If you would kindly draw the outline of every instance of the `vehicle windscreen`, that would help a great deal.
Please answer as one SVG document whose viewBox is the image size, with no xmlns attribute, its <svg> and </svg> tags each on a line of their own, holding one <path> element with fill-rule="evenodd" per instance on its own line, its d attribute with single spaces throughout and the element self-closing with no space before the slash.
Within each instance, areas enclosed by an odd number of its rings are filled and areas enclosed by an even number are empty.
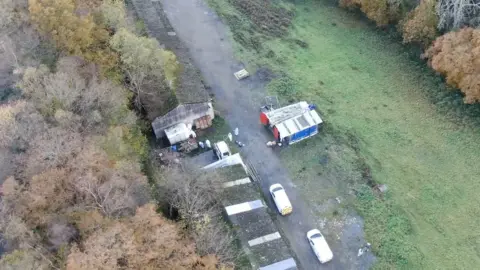
<svg viewBox="0 0 480 270">
<path fill-rule="evenodd" d="M 319 233 L 317 233 L 313 235 L 310 237 L 313 239 L 319 238 L 322 238 L 322 235 Z"/>
<path fill-rule="evenodd" d="M 277 191 L 279 191 L 283 189 L 284 188 L 278 187 L 276 188 L 275 188 L 271 191 L 274 193 Z"/>
</svg>

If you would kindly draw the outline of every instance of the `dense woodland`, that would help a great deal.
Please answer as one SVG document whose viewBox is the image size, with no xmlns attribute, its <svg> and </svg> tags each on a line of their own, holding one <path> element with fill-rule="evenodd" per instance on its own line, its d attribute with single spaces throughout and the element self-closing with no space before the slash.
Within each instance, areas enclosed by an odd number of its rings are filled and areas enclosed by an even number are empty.
<svg viewBox="0 0 480 270">
<path fill-rule="evenodd" d="M 418 43 L 426 49 L 422 57 L 428 60 L 429 65 L 436 71 L 445 76 L 448 84 L 461 90 L 465 95 L 465 103 L 480 103 L 480 32 L 477 28 L 480 24 L 480 1 L 475 0 L 354 0 L 338 0 L 342 7 L 361 10 L 368 18 L 376 22 L 378 26 L 396 25 L 402 34 L 405 43 Z"/>
<path fill-rule="evenodd" d="M 233 239 L 223 227 L 197 213 L 214 214 L 216 207 L 211 186 L 204 184 L 205 189 L 196 188 L 194 193 L 189 192 L 199 176 L 192 175 L 192 170 L 171 169 L 167 172 L 156 171 L 150 182 L 146 175 L 146 167 L 155 168 L 155 164 L 147 165 L 149 150 L 140 115 L 150 116 L 169 104 L 161 103 L 173 95 L 179 65 L 173 53 L 162 49 L 157 41 L 143 36 L 141 27 L 127 12 L 123 0 L 0 0 L 1 56 L 19 95 L 3 97 L 0 107 L 0 148 L 12 168 L 2 187 L 0 206 L 0 226 L 1 238 L 6 244 L 6 253 L 0 258 L 0 269 L 227 269 L 237 253 L 230 249 Z M 151 195 L 163 194 L 166 201 L 175 206 L 182 218 L 183 222 L 173 222 L 157 212 L 160 198 Z M 203 200 L 192 208 L 192 196 Z"/>
</svg>

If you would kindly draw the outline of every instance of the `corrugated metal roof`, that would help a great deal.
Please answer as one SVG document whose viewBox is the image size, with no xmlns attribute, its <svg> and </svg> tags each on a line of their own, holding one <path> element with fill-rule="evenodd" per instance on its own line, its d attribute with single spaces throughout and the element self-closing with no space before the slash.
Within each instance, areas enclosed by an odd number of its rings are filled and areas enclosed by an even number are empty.
<svg viewBox="0 0 480 270">
<path fill-rule="evenodd" d="M 302 115 L 289 119 L 285 120 L 282 122 L 275 125 L 278 130 L 280 134 L 280 138 L 284 138 L 303 130 L 313 126 L 321 124 L 323 121 L 315 110 L 307 110 Z"/>
<path fill-rule="evenodd" d="M 209 103 L 196 103 L 194 104 L 183 104 L 179 105 L 175 108 L 163 116 L 157 117 L 152 123 L 152 127 L 157 138 L 162 137 L 162 132 L 167 128 L 180 122 L 184 119 L 193 115 L 197 115 L 206 114 L 210 108 Z"/>
<path fill-rule="evenodd" d="M 267 116 L 271 125 L 276 125 L 281 122 L 283 122 L 288 119 L 294 118 L 294 117 L 302 115 L 307 109 L 308 111 L 308 103 L 304 101 L 293 104 L 266 113 Z"/>
</svg>

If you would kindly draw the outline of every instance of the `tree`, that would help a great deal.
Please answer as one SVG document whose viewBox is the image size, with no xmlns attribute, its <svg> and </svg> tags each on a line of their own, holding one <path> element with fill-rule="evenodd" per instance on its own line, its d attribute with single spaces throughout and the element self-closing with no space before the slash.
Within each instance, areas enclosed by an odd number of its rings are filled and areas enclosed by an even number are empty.
<svg viewBox="0 0 480 270">
<path fill-rule="evenodd" d="M 18 29 L 20 26 L 28 21 L 28 15 L 26 11 L 27 4 L 27 0 L 2 0 L 0 3 L 0 32 L 1 36 L 6 35 Z"/>
<path fill-rule="evenodd" d="M 165 171 L 165 181 L 167 182 L 162 184 L 167 191 L 166 198 L 170 206 L 178 210 L 181 218 L 189 224 L 194 224 L 197 220 L 201 220 L 206 216 L 216 216 L 221 210 L 216 200 L 219 196 L 221 188 L 221 183 L 222 179 L 215 173 L 205 173 L 194 166 L 189 164 L 185 164 L 179 167 L 171 167 Z"/>
<path fill-rule="evenodd" d="M 26 204 L 26 211 L 22 212 L 22 217 L 29 223 L 31 228 L 41 225 L 46 225 L 50 223 L 53 217 L 62 213 L 64 209 L 65 209 L 75 204 L 75 191 L 72 184 L 68 179 L 68 175 L 65 169 L 57 169 L 55 168 L 32 177 L 32 178 L 29 182 L 28 189 L 20 195 L 25 197 L 18 202 Z"/>
<path fill-rule="evenodd" d="M 4 270 L 43 270 L 52 269 L 52 267 L 45 259 L 32 249 L 18 249 L 10 253 L 3 256 L 0 260 L 0 268 Z"/>
<path fill-rule="evenodd" d="M 433 44 L 426 52 L 423 56 L 429 59 L 430 66 L 438 72 L 446 76 L 447 83 L 454 87 L 459 88 L 465 95 L 464 102 L 469 103 L 480 102 L 480 30 L 471 28 L 465 28 L 458 31 L 448 33 L 436 39 Z"/>
<path fill-rule="evenodd" d="M 178 210 L 181 219 L 186 223 L 188 230 L 195 240 L 197 247 L 197 252 L 201 255 L 215 254 L 220 262 L 226 264 L 232 264 L 242 254 L 235 247 L 235 238 L 224 223 L 221 214 L 221 207 L 218 203 L 222 189 L 221 183 L 227 181 L 224 177 L 214 172 L 206 172 L 201 170 L 190 164 L 184 164 L 180 166 L 169 167 L 164 173 L 164 182 L 158 183 L 165 189 L 167 202 L 172 207 Z"/>
<path fill-rule="evenodd" d="M 27 179 L 35 175 L 54 168 L 65 168 L 68 162 L 80 153 L 85 142 L 81 134 L 75 131 L 71 131 L 60 128 L 51 128 L 42 133 L 37 135 L 31 142 L 27 152 L 26 175 Z"/>
<path fill-rule="evenodd" d="M 0 108 L 0 147 L 6 148 L 14 151 L 14 152 L 26 150 L 30 140 L 34 138 L 38 134 L 44 132 L 46 128 L 46 124 L 42 116 L 37 113 L 33 107 L 32 104 L 23 100 L 1 105 Z"/>
<path fill-rule="evenodd" d="M 81 55 L 95 42 L 94 33 L 96 26 L 91 15 L 85 15 L 81 17 L 75 14 L 75 3 L 71 0 L 29 0 L 29 8 L 31 19 L 37 26 L 40 31 L 48 35 L 60 49 L 64 50 L 70 54 L 77 55 Z"/>
<path fill-rule="evenodd" d="M 16 126 L 15 119 L 16 111 L 20 109 L 23 105 L 23 103 L 15 103 L 11 104 L 7 104 L 0 107 L 0 147 L 9 147 L 15 139 L 16 130 Z"/>
<path fill-rule="evenodd" d="M 77 11 L 74 0 L 29 0 L 29 8 L 31 20 L 43 34 L 47 35 L 55 44 L 57 48 L 71 55 L 81 56 L 88 60 L 99 64 L 105 70 L 115 68 L 117 64 L 117 58 L 107 45 L 109 37 L 108 32 L 101 26 L 95 24 L 93 17 L 88 9 L 81 12 Z"/>
<path fill-rule="evenodd" d="M 124 0 L 106 0 L 101 3 L 100 9 L 102 16 L 104 24 L 109 28 L 115 31 L 120 29 L 130 27 L 127 21 L 127 17 Z"/>
<path fill-rule="evenodd" d="M 195 246 L 190 242 L 182 238 L 177 226 L 161 217 L 155 212 L 155 205 L 148 204 L 137 209 L 135 216 L 131 218 L 114 221 L 110 226 L 96 231 L 84 241 L 82 250 L 77 246 L 73 247 L 68 257 L 66 268 L 70 270 L 91 269 L 179 269 L 217 269 L 217 261 L 210 257 L 202 258 L 195 254 Z"/>
<path fill-rule="evenodd" d="M 152 38 L 140 37 L 137 36 L 123 28 L 114 35 L 110 42 L 113 49 L 119 52 L 121 61 L 127 71 L 131 73 L 138 74 L 144 73 L 147 74 L 152 74 L 157 73 L 165 78 L 169 85 L 173 85 L 177 79 L 176 77 L 179 67 L 176 57 L 172 52 L 162 49 L 156 40 Z"/>
<path fill-rule="evenodd" d="M 124 88 L 105 79 L 100 79 L 97 71 L 95 67 L 78 57 L 62 57 L 57 64 L 57 72 L 53 73 L 45 66 L 40 66 L 37 68 L 28 68 L 25 72 L 22 82 L 19 84 L 24 94 L 37 108 L 44 115 L 48 117 L 54 116 L 57 121 L 66 127 L 73 128 L 74 124 L 80 121 L 84 128 L 88 130 L 104 125 L 111 124 L 123 124 L 129 127 L 134 126 L 137 120 L 135 116 L 128 108 L 128 101 L 130 97 L 130 93 Z"/>
<path fill-rule="evenodd" d="M 135 102 L 137 107 L 145 109 L 148 117 L 151 120 L 160 115 L 162 110 L 164 111 L 172 108 L 164 109 L 176 104 L 170 104 L 174 96 L 173 90 L 176 83 L 179 66 L 175 56 L 172 52 L 162 49 L 155 39 L 143 37 L 138 37 L 122 27 L 113 37 L 110 42 L 111 47 L 120 54 L 121 66 L 125 73 L 129 77 L 130 88 L 135 94 Z"/>
<path fill-rule="evenodd" d="M 20 29 L 28 22 L 27 1 L 23 0 L 18 1 L 12 0 L 2 0 L 0 3 L 0 46 L 3 57 L 3 62 L 8 62 L 12 64 L 17 68 L 19 67 L 19 58 L 20 56 L 17 47 L 24 47 L 20 44 L 14 44 L 12 37 L 15 35 L 25 37 L 21 34 L 25 33 Z M 30 40 L 34 41 L 34 39 Z"/>
<path fill-rule="evenodd" d="M 52 116 L 57 109 L 62 109 L 72 111 L 75 102 L 79 97 L 81 93 L 86 86 L 85 80 L 77 73 L 69 73 L 67 74 L 61 71 L 56 74 L 52 74 L 47 67 L 42 65 L 38 68 L 28 68 L 25 73 L 22 82 L 20 86 L 26 96 L 32 103 L 36 105 L 38 110 L 43 114 L 47 116 Z"/>
<path fill-rule="evenodd" d="M 438 28 L 445 31 L 446 30 L 457 29 L 461 27 L 466 26 L 476 27 L 480 25 L 480 2 L 476 0 L 438 0 L 436 11 L 439 19 L 438 22 Z"/>
<path fill-rule="evenodd" d="M 438 19 L 435 10 L 437 4 L 435 0 L 422 0 L 419 5 L 412 11 L 408 14 L 402 27 L 403 37 L 403 41 L 406 43 L 413 42 L 417 42 L 425 46 L 430 44 L 437 36 L 437 28 Z"/>
<path fill-rule="evenodd" d="M 107 216 L 123 216 L 134 213 L 135 209 L 149 200 L 146 177 L 141 173 L 141 169 L 137 161 L 119 160 L 110 160 L 105 152 L 93 146 L 85 148 L 76 158 L 71 160 L 70 166 L 77 168 L 72 173 L 70 178 L 77 192 L 77 205 L 82 205 L 87 209 L 95 209 Z"/>
<path fill-rule="evenodd" d="M 384 26 L 392 22 L 398 21 L 401 17 L 402 7 L 403 2 L 400 0 L 340 0 L 339 2 L 340 6 L 344 7 L 353 8 L 359 8 L 370 19 L 376 22 L 378 26 Z"/>
</svg>

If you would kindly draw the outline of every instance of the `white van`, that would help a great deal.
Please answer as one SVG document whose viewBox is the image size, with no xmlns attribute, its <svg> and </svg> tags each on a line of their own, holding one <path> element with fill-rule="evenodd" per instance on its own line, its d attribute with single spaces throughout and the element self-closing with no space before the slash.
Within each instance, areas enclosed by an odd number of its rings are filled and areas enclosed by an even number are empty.
<svg viewBox="0 0 480 270">
<path fill-rule="evenodd" d="M 310 245 L 318 259 L 322 264 L 331 261 L 333 258 L 333 254 L 329 246 L 324 237 L 320 232 L 318 229 L 314 229 L 307 232 L 307 238 L 310 244 Z"/>
<path fill-rule="evenodd" d="M 287 215 L 291 213 L 293 209 L 285 190 L 282 185 L 277 183 L 278 184 L 275 184 L 271 185 L 269 190 L 278 210 L 281 215 L 283 216 Z"/>
</svg>

